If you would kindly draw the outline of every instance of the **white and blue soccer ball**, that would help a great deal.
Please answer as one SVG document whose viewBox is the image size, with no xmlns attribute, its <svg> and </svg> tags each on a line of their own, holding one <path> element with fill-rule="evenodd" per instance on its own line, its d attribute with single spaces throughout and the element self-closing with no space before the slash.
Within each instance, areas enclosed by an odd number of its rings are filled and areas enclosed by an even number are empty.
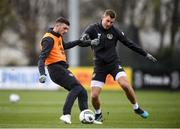
<svg viewBox="0 0 180 129">
<path fill-rule="evenodd" d="M 92 124 L 93 123 L 95 119 L 95 115 L 94 112 L 89 109 L 86 109 L 82 111 L 79 116 L 80 121 L 84 124 Z"/>
<path fill-rule="evenodd" d="M 20 96 L 17 94 L 10 94 L 9 99 L 10 102 L 13 103 L 18 103 L 20 99 Z"/>
</svg>

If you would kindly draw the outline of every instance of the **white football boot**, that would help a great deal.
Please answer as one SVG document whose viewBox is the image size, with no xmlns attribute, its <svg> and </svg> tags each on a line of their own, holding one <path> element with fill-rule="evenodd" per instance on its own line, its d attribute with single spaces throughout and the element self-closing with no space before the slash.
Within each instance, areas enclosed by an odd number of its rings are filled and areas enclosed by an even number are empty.
<svg viewBox="0 0 180 129">
<path fill-rule="evenodd" d="M 94 119 L 93 124 L 104 124 L 100 121 L 95 120 Z"/>
<path fill-rule="evenodd" d="M 65 114 L 67 115 L 62 115 L 59 119 L 66 124 L 71 124 L 72 123 L 71 120 L 71 115 L 69 114 Z"/>
</svg>

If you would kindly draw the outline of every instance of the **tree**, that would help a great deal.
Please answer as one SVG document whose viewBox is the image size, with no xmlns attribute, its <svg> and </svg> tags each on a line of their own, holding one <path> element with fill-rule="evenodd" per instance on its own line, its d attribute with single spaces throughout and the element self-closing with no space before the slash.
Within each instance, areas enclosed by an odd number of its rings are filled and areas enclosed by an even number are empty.
<svg viewBox="0 0 180 129">
<path fill-rule="evenodd" d="M 1 16 L 0 25 L 0 37 L 1 35 L 2 34 L 4 30 L 7 26 L 9 23 L 11 19 L 12 21 L 11 16 L 9 2 L 11 0 L 1 0 L 0 3 L 0 18 Z"/>
<path fill-rule="evenodd" d="M 180 4 L 179 0 L 173 0 L 173 8 L 171 22 L 171 45 L 173 49 L 175 45 L 175 39 L 176 33 L 178 36 L 178 31 L 180 24 Z"/>
<path fill-rule="evenodd" d="M 11 12 L 13 12 L 13 16 L 14 16 L 16 21 L 14 23 L 14 27 L 13 25 L 12 30 L 18 34 L 21 40 L 22 39 L 24 41 L 26 48 L 25 46 L 25 51 L 28 58 L 30 59 L 29 64 L 30 65 L 37 65 L 38 52 L 37 51 L 37 45 L 35 45 L 39 42 L 39 38 L 37 37 L 39 33 L 45 30 L 45 27 L 47 30 L 47 24 L 48 26 L 49 22 L 55 19 L 60 15 L 63 15 L 63 10 L 61 10 L 65 8 L 65 6 L 61 8 L 61 6 L 66 5 L 62 3 L 66 3 L 68 2 L 57 1 L 59 0 L 54 1 L 46 0 L 11 0 Z"/>
<path fill-rule="evenodd" d="M 157 64 L 163 64 L 164 59 L 166 63 L 165 65 L 170 65 L 171 61 L 171 55 L 177 50 L 176 46 L 180 38 L 179 34 L 180 4 L 179 0 L 100 0 L 96 1 L 92 0 L 86 0 L 82 6 L 84 7 L 81 12 L 85 18 L 91 21 L 96 18 L 96 22 L 98 16 L 98 19 L 100 15 L 106 9 L 110 8 L 116 11 L 118 16 L 117 21 L 118 25 L 126 31 L 129 29 L 130 31 L 135 30 L 132 35 L 133 42 L 134 41 L 138 41 L 138 34 L 140 34 L 140 41 L 143 47 L 153 54 L 159 57 L 161 61 Z M 125 57 L 121 59 L 126 59 L 129 64 L 134 65 L 136 61 L 134 59 L 132 55 Z M 118 49 L 121 56 L 124 56 L 123 52 L 126 49 L 119 45 Z M 168 48 L 172 49 L 170 51 L 166 49 L 168 43 Z"/>
</svg>

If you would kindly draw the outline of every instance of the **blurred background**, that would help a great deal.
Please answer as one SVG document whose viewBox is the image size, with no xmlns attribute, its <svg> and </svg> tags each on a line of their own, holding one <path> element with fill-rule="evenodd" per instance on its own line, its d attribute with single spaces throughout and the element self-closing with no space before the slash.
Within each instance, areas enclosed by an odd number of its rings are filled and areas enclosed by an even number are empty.
<svg viewBox="0 0 180 129">
<path fill-rule="evenodd" d="M 40 42 L 42 37 L 49 27 L 52 27 L 56 18 L 63 16 L 69 19 L 71 24 L 69 32 L 64 37 L 65 42 L 78 39 L 87 26 L 95 22 L 100 22 L 104 10 L 109 9 L 115 10 L 117 14 L 117 18 L 114 25 L 122 30 L 130 39 L 157 58 L 158 62 L 155 64 L 134 52 L 120 43 L 117 44 L 117 52 L 127 74 L 130 82 L 135 89 L 138 101 L 142 106 L 150 112 L 150 116 L 147 120 L 143 120 L 132 113 L 132 108 L 123 92 L 119 92 L 120 88 L 110 75 L 107 77 L 105 89 L 101 97 L 103 104 L 104 122 L 102 126 L 92 125 L 81 125 L 78 118 L 79 112 L 77 102 L 73 109 L 72 118 L 73 124 L 67 127 L 84 128 L 86 127 L 105 128 L 125 128 L 129 127 L 134 128 L 144 128 L 150 127 L 155 128 L 159 127 L 162 128 L 180 127 L 180 91 L 180 62 L 180 0 L 0 0 L 0 127 L 11 128 L 11 127 L 22 128 L 32 127 L 39 128 L 62 128 L 67 126 L 59 123 L 58 119 L 61 113 L 67 92 L 63 91 L 48 78 L 45 84 L 40 84 L 38 80 L 39 74 L 37 66 L 38 58 L 40 51 Z M 91 48 L 82 48 L 78 46 L 66 51 L 71 70 L 80 82 L 88 89 L 90 84 L 93 70 L 93 56 Z M 90 108 L 93 110 L 91 103 L 89 102 Z M 90 98 L 89 90 L 88 94 Z"/>
<path fill-rule="evenodd" d="M 38 57 L 40 52 L 40 41 L 44 33 L 48 28 L 52 26 L 56 18 L 60 16 L 66 17 L 70 20 L 71 24 L 69 33 L 64 38 L 66 42 L 78 39 L 85 28 L 90 24 L 96 22 L 100 22 L 101 17 L 105 9 L 114 9 L 117 13 L 117 19 L 115 25 L 119 28 L 132 40 L 139 45 L 145 50 L 150 53 L 158 59 L 158 63 L 153 63 L 140 56 L 128 48 L 124 47 L 120 42 L 117 46 L 117 51 L 123 66 L 132 68 L 134 81 L 140 88 L 142 82 L 139 78 L 148 72 L 158 73 L 156 75 L 162 74 L 161 78 L 156 78 L 152 80 L 167 83 L 167 85 L 175 84 L 174 88 L 179 86 L 179 77 L 180 62 L 179 58 L 180 50 L 180 4 L 179 0 L 101 0 L 33 0 L 29 1 L 25 0 L 0 0 L 0 18 L 1 16 L 0 25 L 0 66 L 37 66 Z M 80 66 L 92 66 L 93 64 L 92 60 L 93 56 L 90 48 L 84 48 L 76 47 L 67 51 L 68 61 L 70 65 L 75 67 Z"/>
<path fill-rule="evenodd" d="M 117 13 L 117 20 L 116 25 L 120 27 L 134 42 L 138 44 L 147 51 L 151 53 L 158 58 L 158 63 L 153 65 L 153 67 L 174 68 L 180 68 L 180 62 L 179 58 L 180 50 L 180 31 L 179 27 L 180 21 L 180 5 L 178 0 L 102 0 L 51 0 L 33 0 L 29 1 L 23 0 L 0 0 L 0 18 L 1 16 L 0 25 L 0 66 L 27 66 L 37 65 L 37 61 L 40 49 L 39 48 L 39 43 L 43 34 L 54 22 L 57 17 L 62 16 L 69 18 L 72 21 L 70 30 L 76 26 L 76 30 L 67 34 L 66 41 L 71 40 L 71 35 L 75 35 L 75 39 L 78 39 L 84 29 L 90 24 L 94 22 L 100 22 L 101 15 L 105 9 L 114 9 Z M 151 66 L 152 64 L 139 56 L 130 50 L 125 48 L 118 43 L 117 49 L 124 66 L 141 67 Z M 69 61 L 77 60 L 77 63 L 71 65 L 84 66 L 92 66 L 92 53 L 89 48 L 78 48 L 77 55 L 78 55 L 77 59 L 72 58 Z M 141 60 L 144 63 L 140 63 Z"/>
</svg>

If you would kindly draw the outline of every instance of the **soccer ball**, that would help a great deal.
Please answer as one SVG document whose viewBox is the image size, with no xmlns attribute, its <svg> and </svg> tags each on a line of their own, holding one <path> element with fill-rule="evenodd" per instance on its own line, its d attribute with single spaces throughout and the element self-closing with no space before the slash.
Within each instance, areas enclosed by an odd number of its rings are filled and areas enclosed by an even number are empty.
<svg viewBox="0 0 180 129">
<path fill-rule="evenodd" d="M 20 98 L 21 97 L 17 94 L 10 94 L 9 99 L 10 102 L 15 103 L 19 102 Z"/>
<path fill-rule="evenodd" d="M 82 111 L 79 116 L 80 121 L 84 124 L 92 124 L 93 123 L 95 119 L 95 115 L 94 112 L 89 109 L 86 109 Z"/>
</svg>

